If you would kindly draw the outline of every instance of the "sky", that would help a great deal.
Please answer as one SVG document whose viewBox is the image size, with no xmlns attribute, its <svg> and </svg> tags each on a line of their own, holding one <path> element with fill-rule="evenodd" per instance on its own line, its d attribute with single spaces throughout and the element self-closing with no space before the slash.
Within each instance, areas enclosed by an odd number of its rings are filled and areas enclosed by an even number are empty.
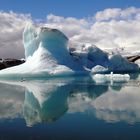
<svg viewBox="0 0 140 140">
<path fill-rule="evenodd" d="M 22 0 L 24 1 L 16 0 L 0 0 L 0 29 L 1 27 L 0 34 L 0 57 L 7 58 L 8 57 L 16 58 L 20 58 L 24 57 L 24 52 L 22 38 L 22 34 L 27 22 L 31 22 L 41 24 L 52 28 L 56 28 L 62 31 L 68 36 L 70 41 L 82 43 L 83 42 L 90 42 L 96 45 L 102 49 L 111 48 L 118 48 L 122 46 L 128 46 L 128 48 L 136 48 L 132 50 L 138 50 L 140 43 L 139 39 L 140 33 L 140 0 Z"/>
<path fill-rule="evenodd" d="M 133 6 L 138 7 L 140 7 L 140 1 L 138 0 L 26 0 L 20 1 L 22 0 L 0 0 L 0 9 L 6 11 L 10 11 L 21 13 L 29 13 L 35 18 L 45 18 L 47 14 L 53 13 L 51 14 L 67 17 L 72 17 L 81 18 L 85 17 L 92 16 L 98 11 L 100 11 L 107 8 L 125 8 Z"/>
</svg>

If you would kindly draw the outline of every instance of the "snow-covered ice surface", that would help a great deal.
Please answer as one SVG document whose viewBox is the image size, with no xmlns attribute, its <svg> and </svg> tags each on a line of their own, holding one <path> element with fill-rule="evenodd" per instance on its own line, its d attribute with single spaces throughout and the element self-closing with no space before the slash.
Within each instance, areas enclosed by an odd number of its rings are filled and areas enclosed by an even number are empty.
<svg viewBox="0 0 140 140">
<path fill-rule="evenodd" d="M 124 72 L 128 73 L 129 72 L 138 72 L 139 68 L 137 64 L 131 63 L 120 55 L 121 54 L 116 54 L 109 57 L 107 53 L 103 51 L 94 45 L 87 43 L 89 44 L 83 44 L 80 49 L 75 48 L 71 50 L 71 47 L 68 47 L 68 39 L 63 33 L 56 29 L 52 29 L 45 27 L 41 27 L 33 25 L 30 22 L 25 28 L 23 35 L 23 43 L 24 45 L 26 62 L 23 64 L 2 70 L 0 72 L 0 78 L 11 78 L 18 79 L 31 78 L 44 77 L 65 76 L 69 76 L 73 75 L 82 74 L 90 75 L 98 73 L 104 73 L 117 72 L 119 73 Z M 122 79 L 123 75 L 121 78 Z"/>
<path fill-rule="evenodd" d="M 94 74 L 99 73 L 104 73 L 108 71 L 108 68 L 106 68 L 100 65 L 97 65 L 91 69 L 91 71 L 93 74 L 96 73 Z"/>
</svg>

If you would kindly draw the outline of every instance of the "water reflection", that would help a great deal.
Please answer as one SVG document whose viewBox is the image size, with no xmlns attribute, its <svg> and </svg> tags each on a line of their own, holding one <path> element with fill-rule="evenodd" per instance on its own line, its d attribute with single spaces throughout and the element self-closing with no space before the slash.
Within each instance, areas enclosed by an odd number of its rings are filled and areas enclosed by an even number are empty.
<svg viewBox="0 0 140 140">
<path fill-rule="evenodd" d="M 6 84 L 2 84 L 1 82 L 0 87 L 0 119 L 9 119 L 21 117 L 23 102 L 24 104 L 24 87 L 20 87 L 20 88 L 16 86 Z"/>
<path fill-rule="evenodd" d="M 6 119 L 20 117 L 24 118 L 27 126 L 32 126 L 38 123 L 42 123 L 43 122 L 47 123 L 54 122 L 60 118 L 65 114 L 73 114 L 79 112 L 86 114 L 88 111 L 88 115 L 94 116 L 98 119 L 103 120 L 107 122 L 113 122 L 124 121 L 130 123 L 140 122 L 140 92 L 139 94 L 140 87 L 132 85 L 127 85 L 123 83 L 120 83 L 116 85 L 107 85 L 109 84 L 101 85 L 97 85 L 88 78 L 84 79 L 57 79 L 53 80 L 38 81 L 10 82 L 0 84 L 0 119 Z"/>
<path fill-rule="evenodd" d="M 95 106 L 96 114 L 97 118 L 102 119 L 108 122 L 112 122 L 125 121 L 129 123 L 131 123 L 140 122 L 140 87 L 124 86 L 119 92 L 110 90 L 110 91 L 103 95 L 94 102 L 93 103 L 94 108 Z"/>
</svg>

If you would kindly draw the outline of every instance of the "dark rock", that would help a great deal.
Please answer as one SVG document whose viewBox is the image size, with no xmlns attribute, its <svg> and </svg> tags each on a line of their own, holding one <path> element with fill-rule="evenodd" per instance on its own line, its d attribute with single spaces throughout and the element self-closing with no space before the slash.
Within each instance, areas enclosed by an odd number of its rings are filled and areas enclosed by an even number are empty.
<svg viewBox="0 0 140 140">
<path fill-rule="evenodd" d="M 139 59 L 140 59 L 140 56 L 138 55 L 134 56 L 131 56 L 127 57 L 127 60 L 130 62 L 134 62 Z"/>
<path fill-rule="evenodd" d="M 12 59 L 8 58 L 6 59 L 0 59 L 0 70 L 10 67 L 14 66 L 19 65 L 25 62 L 24 60 Z"/>
</svg>

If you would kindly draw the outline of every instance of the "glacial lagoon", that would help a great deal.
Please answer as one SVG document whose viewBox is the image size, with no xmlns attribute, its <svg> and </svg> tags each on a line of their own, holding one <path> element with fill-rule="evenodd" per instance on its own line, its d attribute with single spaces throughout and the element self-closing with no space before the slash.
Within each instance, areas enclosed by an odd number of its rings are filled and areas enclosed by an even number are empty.
<svg viewBox="0 0 140 140">
<path fill-rule="evenodd" d="M 77 77 L 57 78 L 45 79 L 22 81 L 0 81 L 0 139 L 9 140 L 14 139 L 34 140 L 38 139 L 59 140 L 67 140 L 71 139 L 76 140 L 84 140 L 86 139 L 91 140 L 95 139 L 98 140 L 102 139 L 115 140 L 125 140 L 123 139 L 132 140 L 132 139 L 139 140 L 140 138 L 140 132 L 139 134 L 140 126 L 140 78 L 139 74 L 131 75 L 131 79 L 127 82 L 113 82 L 113 81 L 106 83 L 96 83 L 89 77 Z"/>
</svg>

